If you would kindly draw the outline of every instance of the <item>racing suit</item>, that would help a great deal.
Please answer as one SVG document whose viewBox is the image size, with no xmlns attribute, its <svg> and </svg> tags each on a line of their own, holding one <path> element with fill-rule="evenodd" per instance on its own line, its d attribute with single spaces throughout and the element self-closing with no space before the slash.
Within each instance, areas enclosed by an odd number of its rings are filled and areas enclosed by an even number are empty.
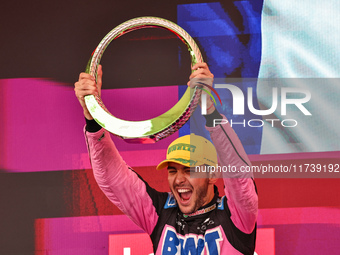
<svg viewBox="0 0 340 255">
<path fill-rule="evenodd" d="M 124 162 L 106 130 L 100 129 L 99 131 L 91 132 L 84 130 L 92 166 L 97 183 L 108 198 L 113 203 L 134 222 L 150 235 L 155 255 L 167 255 L 184 254 L 189 255 L 214 254 L 246 254 L 253 255 L 255 249 L 256 223 L 258 204 L 256 189 L 253 178 L 243 178 L 242 173 L 237 176 L 241 178 L 224 178 L 224 186 L 225 196 L 219 197 L 218 192 L 215 185 L 215 196 L 211 202 L 198 210 L 199 214 L 188 217 L 181 212 L 171 192 L 158 192 L 150 186 Z M 208 118 L 206 128 L 210 133 L 211 138 L 218 154 L 220 165 L 231 165 L 239 168 L 250 164 L 249 160 L 238 137 L 228 123 L 208 127 Z M 221 116 L 216 110 L 210 118 L 217 114 Z"/>
</svg>

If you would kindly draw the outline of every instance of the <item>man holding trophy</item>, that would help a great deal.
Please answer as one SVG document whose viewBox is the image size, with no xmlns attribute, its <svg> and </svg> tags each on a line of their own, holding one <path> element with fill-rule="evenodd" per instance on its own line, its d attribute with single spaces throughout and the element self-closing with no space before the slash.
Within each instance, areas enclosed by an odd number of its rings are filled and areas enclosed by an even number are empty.
<svg viewBox="0 0 340 255">
<path fill-rule="evenodd" d="M 228 123 L 214 126 L 212 120 L 226 118 L 219 114 L 211 100 L 207 100 L 206 128 L 210 134 L 213 144 L 203 137 L 192 134 L 178 138 L 169 145 L 167 152 L 166 159 L 157 166 L 158 170 L 166 168 L 168 172 L 168 181 L 171 192 L 158 192 L 151 187 L 125 163 L 112 141 L 108 132 L 100 127 L 93 119 L 85 104 L 84 97 L 88 95 L 100 95 L 102 82 L 102 69 L 100 65 L 97 74 L 97 83 L 92 75 L 85 73 L 80 74 L 79 81 L 75 83 L 75 93 L 83 109 L 86 120 L 85 134 L 94 175 L 98 184 L 108 198 L 112 202 L 134 222 L 150 235 L 152 241 L 155 254 L 191 254 L 254 254 L 256 233 L 256 222 L 258 206 L 258 199 L 253 178 L 249 173 L 240 172 L 241 167 L 251 164 L 238 137 Z M 192 67 L 193 71 L 187 84 L 192 88 L 198 85 L 195 81 L 205 79 L 212 80 L 213 76 L 206 63 L 197 63 Z M 237 172 L 222 172 L 223 177 L 225 196 L 220 197 L 215 184 L 218 177 L 217 171 L 207 171 L 202 169 L 212 167 L 217 169 L 218 161 L 219 157 L 219 166 L 236 166 Z M 198 176 L 194 175 L 201 171 Z"/>
</svg>

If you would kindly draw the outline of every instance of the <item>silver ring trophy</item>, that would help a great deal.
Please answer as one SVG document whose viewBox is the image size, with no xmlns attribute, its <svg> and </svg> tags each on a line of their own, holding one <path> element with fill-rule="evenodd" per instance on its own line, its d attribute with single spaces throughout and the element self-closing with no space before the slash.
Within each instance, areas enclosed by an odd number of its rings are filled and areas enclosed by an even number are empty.
<svg viewBox="0 0 340 255">
<path fill-rule="evenodd" d="M 90 113 L 97 123 L 108 131 L 124 139 L 125 141 L 133 143 L 154 143 L 174 133 L 186 123 L 197 106 L 201 94 L 201 90 L 196 88 L 192 90 L 189 86 L 181 99 L 171 109 L 159 116 L 152 119 L 140 121 L 128 121 L 117 118 L 110 113 L 107 109 L 99 96 L 89 95 L 85 97 L 85 103 Z M 97 70 L 102 56 L 105 50 L 112 40 L 116 39 L 129 32 L 139 29 L 152 27 L 166 29 L 177 35 L 186 45 L 191 57 L 191 65 L 201 62 L 203 62 L 200 50 L 190 35 L 183 29 L 173 22 L 161 18 L 153 17 L 141 17 L 126 21 L 113 29 L 103 38 L 92 55 L 87 65 L 86 72 L 97 78 Z"/>
</svg>

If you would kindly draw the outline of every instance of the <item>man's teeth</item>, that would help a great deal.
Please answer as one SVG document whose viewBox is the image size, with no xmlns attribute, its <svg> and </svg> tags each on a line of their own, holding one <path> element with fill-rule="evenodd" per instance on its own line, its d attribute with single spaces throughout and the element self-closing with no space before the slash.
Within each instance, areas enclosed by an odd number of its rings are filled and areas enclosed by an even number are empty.
<svg viewBox="0 0 340 255">
<path fill-rule="evenodd" d="M 178 193 L 183 193 L 188 192 L 191 190 L 189 189 L 178 189 Z"/>
</svg>

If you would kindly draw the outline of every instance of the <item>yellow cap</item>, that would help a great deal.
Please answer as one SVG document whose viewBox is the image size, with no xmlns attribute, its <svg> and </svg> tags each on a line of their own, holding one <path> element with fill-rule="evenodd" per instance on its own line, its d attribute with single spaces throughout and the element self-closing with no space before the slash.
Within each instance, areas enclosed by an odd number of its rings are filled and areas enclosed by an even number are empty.
<svg viewBox="0 0 340 255">
<path fill-rule="evenodd" d="M 169 162 L 179 163 L 188 167 L 193 167 L 202 165 L 207 164 L 205 165 L 216 166 L 217 164 L 217 155 L 216 150 L 213 144 L 208 140 L 202 136 L 198 136 L 194 134 L 190 134 L 179 138 L 172 142 L 169 146 L 167 150 L 167 154 L 166 159 L 159 164 L 156 169 L 159 170 L 167 167 Z"/>
</svg>

